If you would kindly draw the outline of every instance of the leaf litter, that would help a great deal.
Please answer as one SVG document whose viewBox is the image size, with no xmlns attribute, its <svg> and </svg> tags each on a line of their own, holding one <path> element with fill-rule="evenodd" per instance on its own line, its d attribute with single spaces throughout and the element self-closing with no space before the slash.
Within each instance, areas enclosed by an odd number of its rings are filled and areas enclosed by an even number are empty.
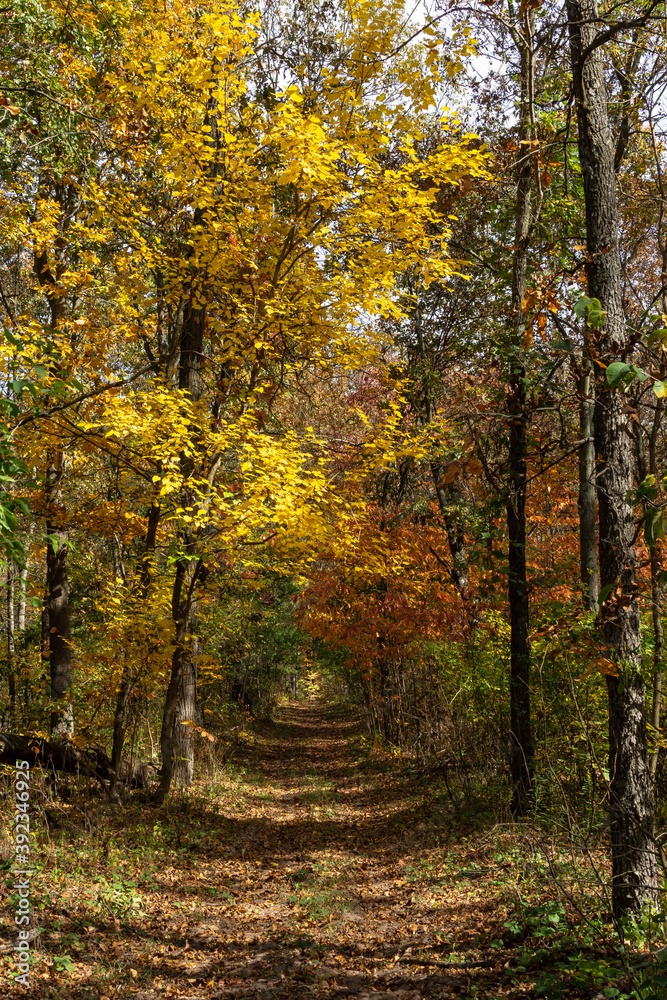
<svg viewBox="0 0 667 1000">
<path fill-rule="evenodd" d="M 42 911 L 30 997 L 108 1000 L 120 994 L 140 1000 L 165 998 L 275 998 L 394 997 L 409 1000 L 452 997 L 487 1000 L 534 995 L 532 984 L 512 974 L 512 951 L 503 941 L 504 925 L 520 887 L 513 864 L 500 857 L 498 838 L 461 825 L 458 805 L 439 799 L 386 752 L 359 753 L 360 726 L 319 702 L 294 702 L 278 710 L 273 723 L 255 724 L 238 747 L 233 768 L 172 799 L 161 811 L 138 801 L 93 820 L 85 837 L 78 829 L 76 808 L 63 809 L 63 825 L 44 837 L 45 864 L 32 889 Z M 11 937 L 9 918 L 0 926 L 0 938 Z M 511 843 L 521 830 L 507 831 Z"/>
</svg>

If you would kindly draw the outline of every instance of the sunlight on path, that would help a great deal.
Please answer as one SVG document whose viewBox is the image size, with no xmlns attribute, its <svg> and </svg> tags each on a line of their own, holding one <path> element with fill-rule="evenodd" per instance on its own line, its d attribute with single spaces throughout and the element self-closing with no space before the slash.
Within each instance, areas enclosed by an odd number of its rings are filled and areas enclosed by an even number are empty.
<svg viewBox="0 0 667 1000">
<path fill-rule="evenodd" d="M 317 701 L 292 702 L 277 711 L 274 722 L 250 724 L 230 762 L 201 761 L 199 784 L 188 792 L 176 794 L 160 811 L 138 797 L 119 810 L 110 810 L 99 830 L 91 819 L 87 837 L 73 825 L 43 846 L 51 855 L 48 886 L 58 884 L 58 897 L 36 878 L 36 890 L 45 901 L 41 955 L 68 955 L 66 966 L 43 960 L 34 970 L 32 1000 L 133 1000 L 241 998 L 264 1000 L 330 1000 L 340 997 L 499 999 L 532 995 L 522 981 L 507 976 L 510 957 L 501 940 L 509 908 L 507 880 L 502 885 L 496 873 L 508 867 L 499 851 L 499 833 L 466 827 L 453 800 L 437 777 L 420 776 L 411 763 L 371 749 L 358 722 Z M 521 851 L 515 829 L 507 833 L 506 848 Z"/>
<path fill-rule="evenodd" d="M 196 879 L 220 890 L 223 898 L 207 903 L 198 924 L 174 920 L 164 928 L 170 934 L 180 934 L 180 947 L 164 951 L 164 980 L 155 961 L 153 989 L 136 995 L 146 1000 L 159 996 L 288 998 L 293 997 L 400 997 L 407 1000 L 430 997 L 500 997 L 502 976 L 488 968 L 445 970 L 429 963 L 475 961 L 481 932 L 500 933 L 482 923 L 504 916 L 480 900 L 479 887 L 458 886 L 453 900 L 436 871 L 439 837 L 424 820 L 424 798 L 388 762 L 359 755 L 360 729 L 356 721 L 337 717 L 319 702 L 292 703 L 277 712 L 275 722 L 256 728 L 233 763 L 246 771 L 233 803 L 226 803 L 227 835 L 221 834 L 220 856 L 197 864 Z M 184 994 L 183 977 L 193 985 Z"/>
</svg>

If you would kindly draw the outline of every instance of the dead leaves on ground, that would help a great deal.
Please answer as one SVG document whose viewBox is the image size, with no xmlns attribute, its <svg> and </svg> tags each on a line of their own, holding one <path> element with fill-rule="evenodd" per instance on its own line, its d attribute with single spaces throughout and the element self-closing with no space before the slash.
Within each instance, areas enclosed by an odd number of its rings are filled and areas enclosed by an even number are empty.
<svg viewBox="0 0 667 1000">
<path fill-rule="evenodd" d="M 505 866 L 493 857 L 494 845 L 477 840 L 448 844 L 447 803 L 436 808 L 430 795 L 383 758 L 359 760 L 351 752 L 352 724 L 328 719 L 320 704 L 307 703 L 284 708 L 275 725 L 258 727 L 231 771 L 218 780 L 218 788 L 175 800 L 162 813 L 137 804 L 110 815 L 77 844 L 73 831 L 63 830 L 58 853 L 44 845 L 50 864 L 33 888 L 44 904 L 41 935 L 31 994 L 35 997 L 95 998 L 119 992 L 143 1000 L 173 997 L 207 1000 L 239 997 L 282 998 L 387 997 L 504 997 L 524 992 L 506 977 L 507 953 L 497 949 L 508 908 L 497 876 Z M 477 960 L 482 967 L 460 968 Z M 0 937 L 10 937 L 7 924 Z"/>
</svg>

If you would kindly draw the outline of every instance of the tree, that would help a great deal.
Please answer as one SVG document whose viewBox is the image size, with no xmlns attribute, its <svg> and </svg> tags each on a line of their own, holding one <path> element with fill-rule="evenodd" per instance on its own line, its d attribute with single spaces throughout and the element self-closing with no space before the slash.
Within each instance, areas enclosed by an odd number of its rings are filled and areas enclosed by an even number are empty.
<svg viewBox="0 0 667 1000">
<path fill-rule="evenodd" d="M 612 855 L 612 901 L 616 916 L 641 909 L 647 903 L 657 903 L 658 879 L 651 786 L 647 756 L 644 682 L 641 673 L 641 620 L 637 601 L 633 511 L 629 500 L 635 477 L 634 443 L 625 428 L 626 421 L 621 394 L 610 391 L 605 375 L 608 366 L 626 355 L 630 347 L 622 303 L 614 147 L 608 121 L 605 75 L 602 55 L 605 36 L 598 26 L 599 17 L 596 0 L 568 0 L 567 8 L 574 96 L 576 102 L 579 155 L 583 177 L 586 212 L 587 277 L 589 297 L 599 302 L 597 320 L 589 308 L 589 335 L 593 345 L 596 380 L 595 428 L 596 484 L 599 512 L 599 562 L 602 603 L 602 635 L 616 666 L 607 675 L 609 706 L 609 807 Z"/>
</svg>

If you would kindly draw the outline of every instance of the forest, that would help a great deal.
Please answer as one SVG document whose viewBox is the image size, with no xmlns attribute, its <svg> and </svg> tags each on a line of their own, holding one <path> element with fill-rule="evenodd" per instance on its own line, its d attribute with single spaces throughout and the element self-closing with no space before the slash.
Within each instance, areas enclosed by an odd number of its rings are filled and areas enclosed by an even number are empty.
<svg viewBox="0 0 667 1000">
<path fill-rule="evenodd" d="M 662 723 L 667 521 L 667 8 L 660 0 L 76 0 L 8 0 L 0 9 L 0 580 L 0 960 L 9 995 L 63 1000 L 354 997 L 585 1000 L 667 999 L 667 742 Z"/>
</svg>

